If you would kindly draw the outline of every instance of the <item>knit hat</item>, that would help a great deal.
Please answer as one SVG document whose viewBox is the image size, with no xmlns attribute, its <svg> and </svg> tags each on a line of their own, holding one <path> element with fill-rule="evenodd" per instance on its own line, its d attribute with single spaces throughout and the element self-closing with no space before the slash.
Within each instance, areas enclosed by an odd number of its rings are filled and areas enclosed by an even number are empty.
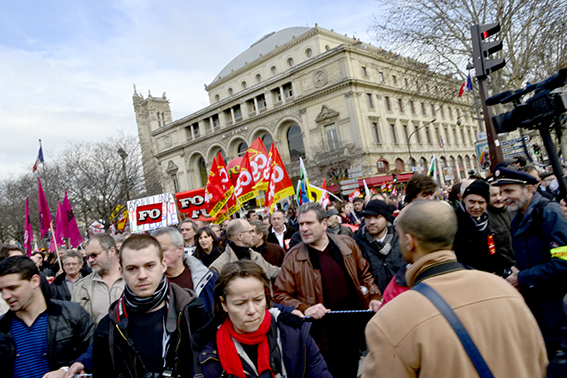
<svg viewBox="0 0 567 378">
<path fill-rule="evenodd" d="M 485 181 L 478 179 L 474 181 L 465 189 L 463 196 L 463 199 L 467 197 L 468 195 L 473 194 L 478 195 L 482 197 L 488 202 L 490 202 L 490 191 L 489 186 Z"/>
<path fill-rule="evenodd" d="M 379 200 L 370 200 L 367 204 L 363 211 L 360 213 L 364 216 L 374 216 L 381 215 L 385 217 L 389 222 L 393 222 L 395 218 L 392 213 L 385 201 Z"/>
</svg>

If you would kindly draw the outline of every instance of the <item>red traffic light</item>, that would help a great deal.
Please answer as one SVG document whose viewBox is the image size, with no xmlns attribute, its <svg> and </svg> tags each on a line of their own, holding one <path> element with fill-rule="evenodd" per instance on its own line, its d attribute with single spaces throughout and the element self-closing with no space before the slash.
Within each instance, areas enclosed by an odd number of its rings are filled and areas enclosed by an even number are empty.
<svg viewBox="0 0 567 378">
<path fill-rule="evenodd" d="M 501 30 L 500 25 L 499 23 L 490 23 L 492 24 L 480 25 L 479 26 L 479 31 L 483 40 L 497 33 Z"/>
</svg>

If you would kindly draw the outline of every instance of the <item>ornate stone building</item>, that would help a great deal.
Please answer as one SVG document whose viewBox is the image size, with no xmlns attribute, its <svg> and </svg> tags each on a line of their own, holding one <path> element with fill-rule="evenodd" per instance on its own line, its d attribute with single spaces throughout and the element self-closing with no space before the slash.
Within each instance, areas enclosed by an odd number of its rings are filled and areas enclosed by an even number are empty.
<svg viewBox="0 0 567 378">
<path fill-rule="evenodd" d="M 325 176 L 330 186 L 349 176 L 368 177 L 427 169 L 434 153 L 438 157 L 440 166 L 451 167 L 456 179 L 466 176 L 469 169 L 476 169 L 475 143 L 479 125 L 472 118 L 470 100 L 456 98 L 461 82 L 429 72 L 421 64 L 323 28 L 316 27 L 293 27 L 266 35 L 230 62 L 206 88 L 210 101 L 210 106 L 177 120 L 172 120 L 169 104 L 165 94 L 160 98 L 149 96 L 145 98 L 135 91 L 133 98 L 140 139 L 146 156 L 153 155 L 156 165 L 145 169 L 162 169 L 170 179 L 165 186 L 166 191 L 183 191 L 204 186 L 212 160 L 220 150 L 227 163 L 243 154 L 256 138 L 261 137 L 267 149 L 275 142 L 291 177 L 297 176 L 299 155 L 304 158 L 312 182 L 319 185 Z"/>
</svg>

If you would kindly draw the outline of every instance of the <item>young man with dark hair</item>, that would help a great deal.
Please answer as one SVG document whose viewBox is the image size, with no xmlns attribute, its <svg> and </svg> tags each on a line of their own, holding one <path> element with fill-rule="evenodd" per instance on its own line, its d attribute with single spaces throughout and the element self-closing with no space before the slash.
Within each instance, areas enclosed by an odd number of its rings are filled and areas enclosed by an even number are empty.
<svg viewBox="0 0 567 378">
<path fill-rule="evenodd" d="M 203 303 L 194 293 L 169 282 L 164 273 L 167 269 L 160 244 L 154 237 L 146 234 L 132 235 L 123 244 L 119 254 L 120 272 L 126 283 L 125 289 L 119 300 L 111 305 L 107 315 L 100 322 L 96 330 L 93 346 L 93 372 L 95 377 L 123 377 L 128 378 L 153 377 L 190 377 L 192 372 L 193 358 L 191 343 L 191 334 L 203 326 L 209 319 Z"/>
<path fill-rule="evenodd" d="M 408 182 L 406 188 L 406 195 L 404 199 L 404 204 L 410 203 L 414 200 L 421 200 L 425 199 L 429 200 L 434 199 L 435 193 L 437 189 L 437 186 L 431 177 L 422 174 L 414 173 Z"/>
<path fill-rule="evenodd" d="M 10 378 L 27 377 L 33 378 L 38 377 L 61 378 L 67 374 L 72 376 L 90 366 L 86 352 L 92 341 L 94 326 L 91 318 L 82 307 L 75 303 L 53 300 L 46 296 L 42 290 L 42 279 L 36 266 L 27 256 L 13 256 L 0 263 L 0 290 L 2 297 L 10 305 L 10 310 L 0 320 L 0 366 L 2 366 L 2 376 Z"/>
</svg>

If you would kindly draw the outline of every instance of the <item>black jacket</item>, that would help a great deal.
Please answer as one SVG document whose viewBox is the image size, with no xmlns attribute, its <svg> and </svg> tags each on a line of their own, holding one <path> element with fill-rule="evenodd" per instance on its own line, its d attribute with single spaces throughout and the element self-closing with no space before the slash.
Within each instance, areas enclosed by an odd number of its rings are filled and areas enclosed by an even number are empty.
<svg viewBox="0 0 567 378">
<path fill-rule="evenodd" d="M 488 205 L 486 211 L 489 217 L 489 233 L 493 235 L 495 246 L 498 252 L 502 254 L 511 261 L 512 264 L 515 264 L 514 252 L 513 250 L 511 233 L 510 229 L 513 216 L 509 210 L 505 207 L 501 209 L 494 208 Z"/>
<path fill-rule="evenodd" d="M 294 228 L 288 224 L 286 224 L 286 230 L 284 233 L 284 244 L 283 248 L 287 251 L 292 247 L 286 247 L 286 243 L 285 242 L 286 240 L 290 240 L 294 234 L 298 231 L 296 228 Z M 269 233 L 266 240 L 267 242 L 274 243 L 279 245 L 279 242 L 276 236 L 273 232 L 273 228 L 274 227 L 270 226 L 269 231 Z"/>
<path fill-rule="evenodd" d="M 51 289 L 53 294 L 53 298 L 58 300 L 71 301 L 72 293 L 69 292 L 67 285 L 65 281 L 66 273 L 62 273 L 53 280 L 51 284 Z M 82 269 L 80 278 L 84 277 L 89 274 L 87 271 Z"/>
<path fill-rule="evenodd" d="M 180 287 L 176 284 L 170 283 L 171 293 L 169 300 L 169 310 L 166 322 L 166 328 L 171 336 L 169 340 L 169 351 L 166 357 L 168 367 L 173 369 L 173 376 L 190 377 L 192 372 L 193 358 L 191 343 L 191 335 L 207 323 L 209 318 L 202 300 L 196 297 L 194 292 Z M 93 345 L 93 377 L 113 377 L 138 378 L 146 374 L 132 348 L 127 344 L 128 326 L 128 319 L 121 319 L 119 323 L 116 312 L 117 301 L 110 306 L 109 314 L 102 319 L 96 329 Z"/>
<path fill-rule="evenodd" d="M 479 231 L 476 226 L 474 221 L 468 213 L 460 205 L 456 211 L 458 223 L 458 230 L 455 239 L 453 248 L 459 262 L 475 269 L 497 274 L 502 275 L 504 271 L 512 266 L 512 262 L 497 250 L 493 255 L 489 249 L 489 242 L 488 240 L 490 233 L 488 225 L 484 231 Z"/>
<path fill-rule="evenodd" d="M 48 317 L 47 326 L 47 352 L 50 371 L 57 370 L 63 366 L 69 366 L 75 362 L 81 362 L 88 366 L 85 353 L 93 341 L 94 324 L 90 316 L 81 306 L 76 303 L 54 300 L 46 300 Z M 2 376 L 8 378 L 13 377 L 13 363 L 16 356 L 16 347 L 10 331 L 10 325 L 15 316 L 15 312 L 9 311 L 0 318 L 0 365 L 2 369 Z"/>
<path fill-rule="evenodd" d="M 398 243 L 398 236 L 393 226 L 388 226 L 388 233 L 394 235 L 390 243 L 392 248 L 389 253 L 385 256 L 375 250 L 364 236 L 365 228 L 363 225 L 354 235 L 353 237 L 361 250 L 363 255 L 370 265 L 374 280 L 379 289 L 383 294 L 385 289 L 398 270 L 407 264 L 407 263 L 402 256 Z"/>
</svg>

